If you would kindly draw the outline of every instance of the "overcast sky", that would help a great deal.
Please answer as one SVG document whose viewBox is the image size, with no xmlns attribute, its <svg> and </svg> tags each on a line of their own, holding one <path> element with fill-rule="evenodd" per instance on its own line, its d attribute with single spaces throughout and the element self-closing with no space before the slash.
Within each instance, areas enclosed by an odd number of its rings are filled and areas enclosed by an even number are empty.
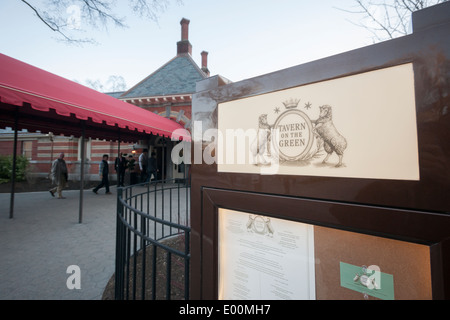
<svg viewBox="0 0 450 320">
<path fill-rule="evenodd" d="M 56 34 L 38 20 L 31 9 L 18 0 L 0 0 L 0 53 L 4 54 L 69 79 L 85 84 L 88 79 L 105 83 L 111 75 L 122 76 L 128 88 L 133 86 L 167 62 L 176 55 L 176 42 L 181 39 L 180 19 L 185 18 L 190 20 L 189 39 L 193 47 L 193 59 L 201 65 L 201 50 L 209 51 L 208 67 L 212 75 L 219 74 L 232 81 L 239 81 L 369 45 L 373 43 L 370 32 L 351 23 L 358 21 L 359 16 L 338 9 L 354 9 L 354 0 L 228 0 L 224 1 L 208 0 L 183 0 L 182 5 L 173 0 L 165 11 L 159 14 L 158 22 L 137 18 L 127 7 L 125 1 L 119 1 L 119 15 L 126 15 L 128 28 L 121 29 L 111 26 L 106 30 L 89 30 L 88 36 L 93 37 L 99 43 L 94 45 L 74 46 L 55 40 Z M 81 28 L 88 27 L 81 21 Z M 38 3 L 43 1 L 29 1 Z"/>
</svg>

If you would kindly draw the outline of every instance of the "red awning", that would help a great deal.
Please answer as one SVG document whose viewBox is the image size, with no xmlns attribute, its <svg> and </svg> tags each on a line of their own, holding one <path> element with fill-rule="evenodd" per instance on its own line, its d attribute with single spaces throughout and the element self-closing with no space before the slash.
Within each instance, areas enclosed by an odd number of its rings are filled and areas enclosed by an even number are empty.
<svg viewBox="0 0 450 320">
<path fill-rule="evenodd" d="M 0 53 L 0 100 L 1 106 L 12 105 L 20 107 L 18 111 L 30 109 L 28 123 L 32 123 L 33 113 L 31 109 L 43 112 L 48 112 L 48 120 L 57 122 L 58 116 L 69 117 L 73 119 L 86 120 L 93 125 L 93 129 L 98 128 L 95 124 L 119 128 L 130 137 L 130 131 L 139 134 L 150 134 L 186 140 L 190 141 L 190 134 L 180 124 L 151 112 L 96 91 L 79 84 L 17 60 Z M 5 107 L 5 117 L 7 112 Z"/>
</svg>

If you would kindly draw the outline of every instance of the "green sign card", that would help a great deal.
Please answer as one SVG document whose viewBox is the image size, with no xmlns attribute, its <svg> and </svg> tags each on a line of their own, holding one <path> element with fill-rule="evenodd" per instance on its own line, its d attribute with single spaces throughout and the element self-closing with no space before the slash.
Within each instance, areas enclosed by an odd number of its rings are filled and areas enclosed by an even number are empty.
<svg viewBox="0 0 450 320">
<path fill-rule="evenodd" d="M 340 263 L 340 278 L 342 287 L 384 300 L 394 300 L 394 286 L 393 275 L 381 272 L 379 267 L 374 265 L 366 267 L 367 266 L 357 266 L 341 262 Z"/>
</svg>

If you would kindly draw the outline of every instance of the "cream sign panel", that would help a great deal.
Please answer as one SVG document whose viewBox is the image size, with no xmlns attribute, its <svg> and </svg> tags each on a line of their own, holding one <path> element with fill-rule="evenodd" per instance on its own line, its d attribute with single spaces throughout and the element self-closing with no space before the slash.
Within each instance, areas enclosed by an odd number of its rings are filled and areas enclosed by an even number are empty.
<svg viewBox="0 0 450 320">
<path fill-rule="evenodd" d="M 405 64 L 397 66 L 351 76 L 293 88 L 219 104 L 218 109 L 218 125 L 217 160 L 219 172 L 302 175 L 407 180 L 419 180 L 419 170 L 413 64 Z"/>
</svg>

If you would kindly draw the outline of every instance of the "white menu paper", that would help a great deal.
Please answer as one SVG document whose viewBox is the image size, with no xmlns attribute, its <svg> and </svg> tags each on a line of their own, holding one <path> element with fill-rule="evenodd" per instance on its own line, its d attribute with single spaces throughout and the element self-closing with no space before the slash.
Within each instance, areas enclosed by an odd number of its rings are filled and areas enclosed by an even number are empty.
<svg viewBox="0 0 450 320">
<path fill-rule="evenodd" d="M 315 299 L 314 242 L 312 225 L 253 214 L 223 209 L 219 209 L 219 299 L 228 300 L 306 300 Z"/>
</svg>

